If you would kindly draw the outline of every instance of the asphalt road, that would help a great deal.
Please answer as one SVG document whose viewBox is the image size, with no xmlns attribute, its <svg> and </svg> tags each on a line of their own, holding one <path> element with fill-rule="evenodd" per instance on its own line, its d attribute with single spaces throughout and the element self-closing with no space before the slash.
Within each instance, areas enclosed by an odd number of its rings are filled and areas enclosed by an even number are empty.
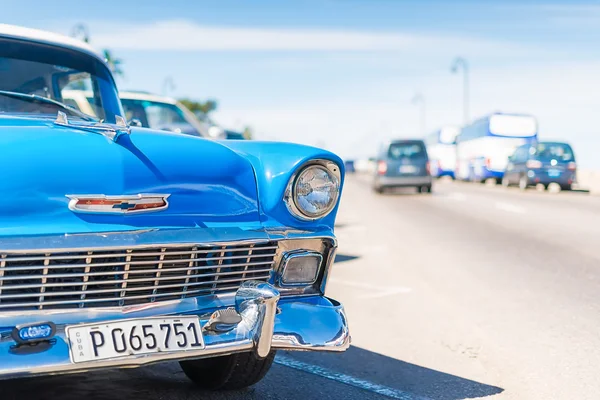
<svg viewBox="0 0 600 400">
<path fill-rule="evenodd" d="M 248 391 L 219 394 L 196 391 L 174 364 L 135 369 L 31 379 L 0 383 L 0 399 L 77 399 L 361 399 L 452 400 L 490 396 L 495 399 L 600 399 L 600 243 L 600 198 L 579 193 L 552 194 L 473 184 L 438 182 L 432 195 L 419 195 L 407 189 L 384 195 L 373 194 L 366 177 L 350 176 L 345 191 L 336 230 L 341 247 L 327 294 L 344 302 L 351 324 L 353 346 L 345 354 L 280 353 L 272 370 L 262 382 Z"/>
</svg>

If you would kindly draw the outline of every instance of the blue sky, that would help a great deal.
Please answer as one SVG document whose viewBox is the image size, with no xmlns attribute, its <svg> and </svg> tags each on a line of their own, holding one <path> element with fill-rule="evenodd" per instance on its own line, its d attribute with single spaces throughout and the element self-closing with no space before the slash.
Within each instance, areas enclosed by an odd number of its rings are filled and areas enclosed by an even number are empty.
<svg viewBox="0 0 600 400">
<path fill-rule="evenodd" d="M 259 138 L 294 141 L 327 147 L 345 157 L 368 156 L 375 151 L 377 143 L 388 138 L 419 135 L 419 109 L 409 101 L 418 92 L 425 96 L 428 131 L 447 124 L 459 124 L 462 119 L 461 78 L 448 70 L 455 56 L 465 56 L 471 67 L 471 117 L 477 117 L 493 111 L 532 113 L 539 118 L 541 138 L 571 140 L 582 165 L 600 168 L 595 149 L 600 148 L 597 115 L 600 98 L 600 2 L 450 1 L 337 0 L 309 1 L 152 1 L 23 1 L 3 0 L 0 21 L 68 34 L 78 22 L 88 25 L 94 47 L 109 48 L 125 62 L 125 78 L 119 81 L 120 89 L 141 89 L 161 93 L 165 78 L 171 76 L 176 86 L 168 95 L 217 99 L 220 105 L 214 119 L 231 128 L 252 125 Z"/>
</svg>

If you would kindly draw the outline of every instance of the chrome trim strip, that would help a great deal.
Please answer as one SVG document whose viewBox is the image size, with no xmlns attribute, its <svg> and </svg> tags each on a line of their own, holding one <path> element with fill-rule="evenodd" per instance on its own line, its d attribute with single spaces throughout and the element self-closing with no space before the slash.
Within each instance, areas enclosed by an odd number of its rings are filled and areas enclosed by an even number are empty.
<svg viewBox="0 0 600 400">
<path fill-rule="evenodd" d="M 106 254 L 99 254 L 77 255 L 73 255 L 59 256 L 53 255 L 51 260 L 58 260 L 84 258 L 106 258 Z M 165 254 L 169 255 L 188 255 L 214 253 L 214 249 L 207 250 L 187 251 L 176 252 L 178 251 L 171 251 Z M 12 257 L 7 260 L 12 262 L 16 261 L 42 261 L 47 257 Z M 254 247 L 256 243 L 252 243 L 249 247 L 232 249 L 228 250 L 228 252 L 248 251 Z M 143 257 L 152 256 L 162 256 L 164 252 L 161 249 L 161 252 L 143 253 Z M 110 258 L 126 257 L 128 253 L 110 253 Z M 259 249 L 264 250 L 274 250 L 278 249 L 278 246 L 266 246 Z M 57 249 L 60 250 L 53 253 L 62 253 L 62 249 Z M 102 248 L 98 248 L 97 250 L 105 250 Z M 168 248 L 163 248 L 165 252 Z M 243 256 L 239 258 L 244 258 L 247 256 Z M 7 254 L 2 255 L 7 257 Z M 181 247 L 186 245 L 182 245 Z"/>
<path fill-rule="evenodd" d="M 115 232 L 101 232 L 49 235 L 0 237 L 0 249 L 5 253 L 28 253 L 35 252 L 40 253 L 79 252 L 91 250 L 125 250 L 132 247 L 138 249 L 167 247 L 171 248 L 186 247 L 200 243 L 204 246 L 215 247 L 235 243 L 236 246 L 248 245 L 262 242 L 282 240 L 327 239 L 335 242 L 335 238 L 330 230 L 314 231 L 281 228 L 270 228 L 256 227 L 256 229 L 245 229 L 228 226 L 224 227 L 157 229 L 151 229 Z"/>
<path fill-rule="evenodd" d="M 2 254 L 0 260 L 1 258 L 0 265 L 0 297 L 2 294 L 2 289 L 3 283 L 2 279 L 4 276 L 4 269 L 6 264 L 5 260 L 6 256 L 5 254 Z"/>
<path fill-rule="evenodd" d="M 186 276 L 185 282 L 186 286 L 184 286 L 182 296 L 183 299 L 185 296 L 186 291 L 187 291 L 191 273 L 194 265 L 194 262 L 195 260 L 193 256 L 191 258 L 188 266 L 187 277 Z M 192 249 L 197 250 L 197 246 Z M 203 278 L 205 276 L 207 276 L 203 274 Z"/>
<path fill-rule="evenodd" d="M 88 263 L 80 264 L 48 265 L 19 266 L 17 267 L 5 267 L 4 272 L 13 271 L 37 270 L 46 268 L 49 270 L 54 270 L 78 268 L 84 268 L 88 266 Z M 148 257 L 145 253 L 133 253 L 125 256 L 129 260 L 128 264 L 133 266 L 140 265 L 153 265 L 157 264 L 157 260 L 143 261 L 130 261 L 132 256 Z M 242 256 L 220 257 L 206 258 L 202 258 L 201 261 L 217 261 L 221 262 L 224 260 L 249 259 L 247 255 Z M 106 267 L 123 265 L 125 263 L 121 262 L 115 262 L 97 263 L 91 265 L 95 267 Z M 188 262 L 192 263 L 198 259 L 190 258 L 188 259 L 175 259 L 165 260 L 168 262 L 180 264 Z M 268 257 L 273 257 L 277 253 L 267 253 L 265 254 L 258 254 L 254 255 L 255 258 Z M 96 275 L 108 274 L 106 275 L 120 274 L 119 270 L 112 272 L 98 273 Z M 226 264 L 229 266 L 242 266 L 246 263 L 236 264 Z M 104 255 L 104 258 L 118 258 L 118 256 Z M 44 259 L 54 260 L 51 254 Z M 6 258 L 7 263 L 13 262 L 12 258 Z M 204 269 L 209 269 L 214 268 L 214 266 L 205 266 Z M 134 272 L 153 272 L 151 271 L 137 270 Z M 70 274 L 67 276 L 80 276 L 82 275 Z M 189 268 L 184 266 L 183 271 Z M 166 255 L 170 255 L 168 252 Z"/>
<path fill-rule="evenodd" d="M 154 284 L 153 295 L 155 295 L 156 294 L 158 290 L 158 286 L 161 276 L 164 258 L 164 253 L 166 250 L 166 248 L 161 248 L 161 253 L 159 258 L 159 262 L 157 268 L 156 277 L 155 275 L 156 281 L 155 279 Z M 151 297 L 151 301 L 153 302 L 155 301 L 155 297 Z"/>
<path fill-rule="evenodd" d="M 89 303 L 110 302 L 103 298 L 101 299 L 87 299 L 83 301 L 78 300 L 45 301 L 42 303 L 27 303 L 28 306 L 55 305 L 65 305 L 70 304 Z M 213 289 L 200 289 L 186 292 L 190 295 L 208 294 L 212 291 L 233 291 L 238 289 L 239 285 L 234 285 Z M 132 300 L 146 299 L 153 296 L 158 297 L 179 296 L 182 292 L 171 292 L 167 293 L 163 293 L 154 295 L 148 295 L 128 296 L 127 299 Z M 0 303 L 0 309 L 6 309 L 15 308 L 16 306 L 12 304 L 4 304 Z M 116 298 L 110 301 L 117 301 L 120 299 Z M 23 313 L 23 310 L 20 310 L 16 313 Z M 126 306 L 120 306 L 118 308 L 122 309 Z M 37 314 L 41 316 L 46 314 Z M 97 308 L 92 310 L 98 310 Z"/>
<path fill-rule="evenodd" d="M 222 257 L 224 257 L 224 251 L 226 248 L 226 246 L 223 246 L 221 250 L 218 262 L 218 266 L 215 273 L 220 274 L 221 270 L 222 261 Z M 219 279 L 218 276 L 217 276 L 214 281 L 213 285 L 213 289 L 216 289 L 218 282 Z"/>
<path fill-rule="evenodd" d="M 124 266 L 124 273 L 122 276 L 122 281 L 120 294 L 121 300 L 119 301 L 119 305 L 122 306 L 126 303 L 124 299 L 127 292 L 128 291 L 127 286 L 129 274 L 131 259 L 131 250 L 126 250 L 129 254 L 126 258 L 126 262 Z M 108 293 L 115 292 L 113 289 L 108 292 L 102 291 L 91 291 L 88 293 Z M 61 295 L 58 292 L 57 295 Z"/>
<path fill-rule="evenodd" d="M 3 295 L 3 299 L 24 299 L 34 297 L 40 297 L 40 304 L 45 298 L 61 296 L 75 296 L 85 293 L 81 291 L 77 291 L 45 292 L 45 286 L 40 286 L 42 295 L 34 293 L 17 294 Z M 130 288 L 126 285 L 132 281 L 122 280 L 120 288 L 109 289 L 89 290 L 85 292 L 87 295 L 100 294 L 120 293 L 120 297 L 124 298 L 127 292 L 146 291 L 153 286 L 136 287 Z M 192 287 L 207 285 L 213 285 L 214 281 L 198 282 L 161 285 L 161 289 Z M 221 279 L 218 283 L 229 283 L 242 282 L 246 280 L 245 278 L 237 278 L 235 279 Z M 218 274 L 223 275 L 241 274 L 241 272 L 236 271 Z M 105 298 L 97 300 L 108 302 L 116 300 L 118 298 Z M 267 274 L 259 278 L 263 279 L 267 278 L 271 275 Z M 270 272 L 272 269 L 268 269 L 263 272 Z M 181 275 L 176 280 L 182 280 Z M 12 307 L 21 306 L 11 304 Z M 146 281 L 153 281 L 153 278 Z M 17 285 L 16 289 L 21 288 Z M 146 296 L 151 298 L 151 295 Z M 3 305 L 0 302 L 0 307 Z M 134 297 L 127 297 L 128 299 Z M 108 283 L 114 283 L 112 281 Z"/>
<path fill-rule="evenodd" d="M 43 319 L 52 321 L 59 325 L 97 322 L 107 320 L 117 320 L 125 318 L 141 318 L 159 315 L 182 314 L 197 313 L 201 310 L 210 310 L 218 308 L 234 306 L 234 292 L 227 293 L 204 294 L 197 297 L 193 297 L 121 307 L 115 306 L 96 308 L 79 308 L 51 309 L 40 311 L 36 310 L 4 311 L 0 312 L 0 327 L 11 327 L 29 323 L 33 320 Z"/>
<path fill-rule="evenodd" d="M 334 246 L 330 249 L 323 272 L 323 276 L 321 281 L 320 290 L 322 294 L 326 293 L 326 288 L 328 280 L 329 275 L 331 271 L 331 269 L 335 261 L 335 259 L 337 252 L 337 246 Z"/>
<path fill-rule="evenodd" d="M 251 245 L 248 251 L 248 256 L 246 260 L 246 265 L 243 273 L 242 278 L 246 278 L 246 276 L 248 269 L 248 264 L 250 261 L 252 257 L 252 250 L 253 252 L 254 245 Z"/>
<path fill-rule="evenodd" d="M 86 291 L 88 286 L 87 284 L 89 280 L 90 266 L 92 259 L 91 257 L 87 257 L 86 260 L 86 266 L 84 272 L 83 280 L 82 291 L 83 292 L 80 297 L 81 300 L 85 300 L 86 295 Z M 64 286 L 71 286 L 66 283 L 62 283 L 59 285 Z M 78 307 L 83 308 L 84 304 L 85 303 L 81 303 Z M 94 254 L 90 251 L 88 251 L 88 256 Z M 76 283 L 72 284 L 75 285 Z"/>
<path fill-rule="evenodd" d="M 86 273 L 58 274 L 52 274 L 52 278 L 66 278 L 95 277 L 121 275 L 127 275 L 130 271 L 111 271 L 109 272 L 92 272 Z M 189 268 L 191 267 L 170 268 L 169 272 L 178 272 L 192 270 L 196 271 L 211 270 L 215 268 L 215 266 L 202 266 Z M 274 261 L 266 261 L 262 262 L 251 262 L 249 266 L 272 265 Z M 156 272 L 154 269 L 147 269 L 145 270 L 139 270 L 131 271 L 132 274 L 139 274 Z M 34 288 L 42 285 L 11 285 L 10 288 Z M 27 279 L 42 279 L 45 275 L 27 275 Z M 20 280 L 24 277 L 11 277 L 2 278 L 3 281 Z M 247 265 L 244 263 L 239 264 L 228 264 L 227 267 L 241 267 Z M 204 274 L 201 276 L 217 276 L 222 273 L 218 272 L 213 274 Z M 155 278 L 148 278 L 147 281 L 162 280 L 163 278 L 159 279 Z M 145 280 L 137 280 L 133 279 L 129 281 L 140 282 Z M 98 284 L 104 284 L 108 282 L 104 281 L 102 282 L 98 282 Z M 116 281 L 111 281 L 111 283 L 123 283 Z M 172 279 L 181 279 L 181 275 L 177 278 Z M 48 287 L 53 286 L 50 283 Z M 63 286 L 63 284 L 59 284 L 58 286 Z M 243 273 L 239 271 L 235 273 Z M 7 287 L 6 290 L 10 290 Z"/>
<path fill-rule="evenodd" d="M 39 309 L 42 310 L 43 308 L 43 304 L 45 296 L 44 295 L 46 287 L 45 286 L 47 282 L 48 268 L 47 268 L 50 262 L 49 258 L 50 254 L 46 254 L 46 259 L 45 257 L 44 264 L 43 273 L 41 279 L 40 291 L 39 302 Z M 2 298 L 5 299 L 7 298 L 7 295 L 3 295 Z"/>
</svg>

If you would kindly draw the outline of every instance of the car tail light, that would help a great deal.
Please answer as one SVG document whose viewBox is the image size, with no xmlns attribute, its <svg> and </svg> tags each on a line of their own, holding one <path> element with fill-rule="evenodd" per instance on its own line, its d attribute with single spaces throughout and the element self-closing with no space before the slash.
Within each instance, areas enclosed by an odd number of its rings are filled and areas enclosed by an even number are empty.
<svg viewBox="0 0 600 400">
<path fill-rule="evenodd" d="M 385 161 L 379 161 L 377 167 L 377 173 L 380 175 L 384 175 L 387 171 L 387 165 Z"/>
<path fill-rule="evenodd" d="M 426 163 L 426 170 L 427 174 L 430 174 L 431 172 L 431 168 L 430 163 L 428 160 Z"/>
<path fill-rule="evenodd" d="M 542 163 L 538 160 L 528 160 L 525 167 L 535 169 L 537 168 L 541 168 L 542 167 Z"/>
<path fill-rule="evenodd" d="M 485 164 L 488 169 L 490 169 L 491 165 L 491 160 L 490 158 L 486 158 L 485 160 Z"/>
<path fill-rule="evenodd" d="M 576 169 L 576 163 L 574 162 L 569 162 L 568 165 L 568 170 L 575 171 Z"/>
</svg>

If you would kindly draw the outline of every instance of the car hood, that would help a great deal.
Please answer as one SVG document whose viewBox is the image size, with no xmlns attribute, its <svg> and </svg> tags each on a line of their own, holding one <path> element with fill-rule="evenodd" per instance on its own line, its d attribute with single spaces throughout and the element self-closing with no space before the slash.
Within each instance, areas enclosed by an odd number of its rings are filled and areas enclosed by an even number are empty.
<svg viewBox="0 0 600 400">
<path fill-rule="evenodd" d="M 198 227 L 228 224 L 234 225 L 259 223 L 259 211 L 255 173 L 250 163 L 243 157 L 217 142 L 195 137 L 139 128 L 132 129 L 130 135 L 121 135 L 116 142 L 98 132 L 57 125 L 50 120 L 9 117 L 0 117 L 0 146 L 3 154 L 0 165 L 0 236 L 13 235 L 119 231 L 145 227 Z M 141 193 L 153 193 L 168 194 L 169 208 L 160 211 L 126 215 L 78 213 L 69 209 L 67 195 L 135 195 Z"/>
</svg>

